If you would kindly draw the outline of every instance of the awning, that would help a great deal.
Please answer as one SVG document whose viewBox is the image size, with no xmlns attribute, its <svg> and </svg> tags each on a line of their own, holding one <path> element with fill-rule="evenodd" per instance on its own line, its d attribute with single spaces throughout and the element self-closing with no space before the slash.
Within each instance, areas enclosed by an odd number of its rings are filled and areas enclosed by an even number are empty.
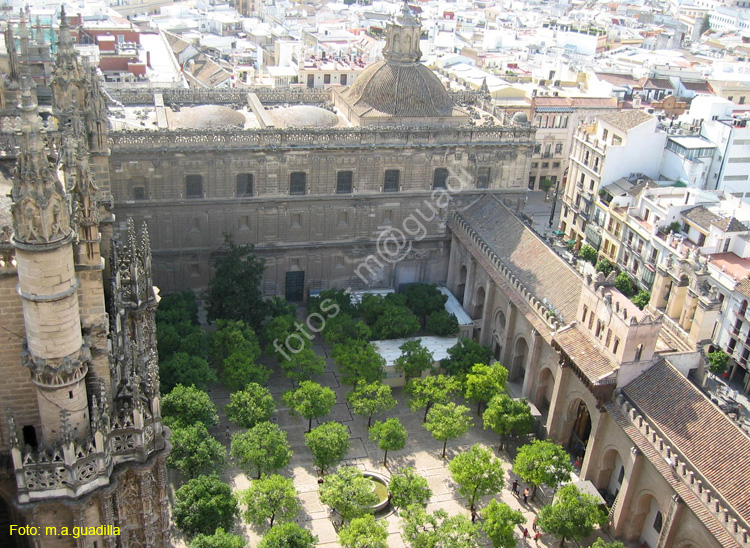
<svg viewBox="0 0 750 548">
<path fill-rule="evenodd" d="M 565 234 L 564 231 L 556 230 L 552 233 L 558 236 L 563 236 Z"/>
</svg>

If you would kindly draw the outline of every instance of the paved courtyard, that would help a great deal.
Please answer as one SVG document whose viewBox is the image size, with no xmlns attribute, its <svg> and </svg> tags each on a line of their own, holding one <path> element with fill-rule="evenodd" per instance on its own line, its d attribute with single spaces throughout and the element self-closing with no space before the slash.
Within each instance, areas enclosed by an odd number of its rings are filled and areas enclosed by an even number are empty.
<svg viewBox="0 0 750 548">
<path fill-rule="evenodd" d="M 522 538 L 523 526 L 533 537 L 532 523 L 541 501 L 526 505 L 511 493 L 509 487 L 514 478 L 510 470 L 515 448 L 498 452 L 498 435 L 490 430 L 483 430 L 481 419 L 475 414 L 476 405 L 466 405 L 472 409 L 474 425 L 463 438 L 448 441 L 446 460 L 441 459 L 442 442 L 438 442 L 422 427 L 422 414 L 411 412 L 406 404 L 407 398 L 402 388 L 394 388 L 393 393 L 399 404 L 390 411 L 374 417 L 373 421 L 397 416 L 407 429 L 409 436 L 405 450 L 389 452 L 387 468 L 383 467 L 383 451 L 368 439 L 366 420 L 351 413 L 346 402 L 346 394 L 351 388 L 340 383 L 336 365 L 329 355 L 329 349 L 317 337 L 314 351 L 327 359 L 325 372 L 314 380 L 333 389 L 337 396 L 337 403 L 330 414 L 319 421 L 313 420 L 313 427 L 325 421 L 336 420 L 347 426 L 351 434 L 351 450 L 343 464 L 378 472 L 388 477 L 400 467 L 411 466 L 427 479 L 433 492 L 428 511 L 444 509 L 450 514 L 469 513 L 464 501 L 458 493 L 447 466 L 452 457 L 476 443 L 490 447 L 501 460 L 507 472 L 505 489 L 494 497 L 523 512 L 527 522 L 517 530 L 520 546 L 524 546 Z M 319 537 L 319 547 L 338 548 L 338 537 L 331 518 L 329 508 L 321 503 L 318 496 L 318 475 L 311 462 L 313 457 L 303 442 L 308 421 L 292 417 L 288 409 L 281 404 L 281 394 L 292 387 L 291 381 L 282 376 L 274 359 L 263 356 L 260 360 L 274 371 L 267 385 L 278 403 L 278 414 L 272 419 L 286 431 L 294 456 L 289 466 L 280 473 L 293 479 L 304 509 L 296 521 Z M 209 393 L 219 409 L 220 423 L 210 432 L 229 447 L 225 434 L 226 426 L 232 433 L 242 430 L 227 421 L 223 408 L 229 401 L 229 392 L 221 385 L 217 385 Z M 229 465 L 221 476 L 236 491 L 248 488 L 250 480 L 230 459 Z M 385 517 L 390 535 L 389 546 L 396 548 L 408 546 L 401 537 L 402 521 L 396 513 L 392 512 Z M 238 520 L 237 533 L 241 532 L 254 548 L 264 532 Z M 543 535 L 537 544 L 529 538 L 525 546 L 559 546 L 559 542 L 549 535 Z M 179 532 L 174 528 L 175 546 L 186 546 Z M 596 533 L 590 540 L 580 545 L 586 547 L 597 537 Z M 487 497 L 479 507 L 484 507 L 491 498 Z"/>
</svg>

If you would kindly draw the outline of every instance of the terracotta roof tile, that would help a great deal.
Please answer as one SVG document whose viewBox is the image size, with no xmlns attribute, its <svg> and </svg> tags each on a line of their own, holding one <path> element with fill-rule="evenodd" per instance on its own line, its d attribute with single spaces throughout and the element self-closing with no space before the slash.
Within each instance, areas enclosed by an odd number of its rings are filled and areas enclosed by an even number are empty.
<svg viewBox="0 0 750 548">
<path fill-rule="evenodd" d="M 642 110 L 625 110 L 606 114 L 599 116 L 599 119 L 623 131 L 627 131 L 640 125 L 650 120 L 654 119 L 654 117 Z"/>
<path fill-rule="evenodd" d="M 694 466 L 699 472 L 746 523 L 750 522 L 750 439 L 722 412 L 685 377 L 665 360 L 650 368 L 623 389 L 625 395 L 639 411 L 684 458 Z"/>
<path fill-rule="evenodd" d="M 741 294 L 746 297 L 750 298 L 750 278 L 744 278 L 736 284 L 734 289 Z"/>
<path fill-rule="evenodd" d="M 583 282 L 577 273 L 514 215 L 494 196 L 487 194 L 459 214 L 465 220 L 518 278 L 532 294 L 541 300 L 546 298 L 570 321 L 575 318 Z"/>
<path fill-rule="evenodd" d="M 592 383 L 595 383 L 600 380 L 611 375 L 615 370 L 615 365 L 611 359 L 598 349 L 594 342 L 592 341 L 576 327 L 563 330 L 554 335 L 554 339 Z"/>
<path fill-rule="evenodd" d="M 739 545 L 716 519 L 697 498 L 695 494 L 680 480 L 676 479 L 672 469 L 640 431 L 623 414 L 620 408 L 613 402 L 608 402 L 605 407 L 609 415 L 624 431 L 640 451 L 644 455 L 671 486 L 696 516 L 724 548 L 739 548 Z"/>
<path fill-rule="evenodd" d="M 680 214 L 685 218 L 700 227 L 708 230 L 713 222 L 721 219 L 720 216 L 712 212 L 703 206 L 698 206 L 684 211 Z"/>
<path fill-rule="evenodd" d="M 713 221 L 710 224 L 720 229 L 725 232 L 744 232 L 750 230 L 747 226 L 733 217 L 727 217 L 719 220 Z"/>
</svg>

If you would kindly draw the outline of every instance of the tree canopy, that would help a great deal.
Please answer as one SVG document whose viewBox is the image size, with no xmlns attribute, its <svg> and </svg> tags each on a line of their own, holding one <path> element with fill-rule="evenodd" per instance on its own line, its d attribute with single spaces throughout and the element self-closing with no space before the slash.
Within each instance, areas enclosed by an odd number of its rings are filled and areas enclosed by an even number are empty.
<svg viewBox="0 0 750 548">
<path fill-rule="evenodd" d="M 298 352 L 291 354 L 289 360 L 284 359 L 280 362 L 282 373 L 294 383 L 300 384 L 303 381 L 309 381 L 313 377 L 323 374 L 325 367 L 325 359 L 317 355 L 310 347 L 305 347 Z"/>
<path fill-rule="evenodd" d="M 194 538 L 192 542 L 189 544 L 189 548 L 244 548 L 248 545 L 242 537 L 226 532 L 222 528 L 218 528 L 212 535 L 200 534 Z"/>
<path fill-rule="evenodd" d="M 237 245 L 230 234 L 225 234 L 225 246 L 216 256 L 214 274 L 209 282 L 208 295 L 208 320 L 212 322 L 219 319 L 242 320 L 255 330 L 260 329 L 268 309 L 261 290 L 261 285 L 265 269 L 265 261 L 254 254 L 252 245 Z"/>
<path fill-rule="evenodd" d="M 230 403 L 225 406 L 225 411 L 230 421 L 237 425 L 248 429 L 254 427 L 256 424 L 269 421 L 276 412 L 276 404 L 274 399 L 267 388 L 256 383 L 248 383 L 244 389 L 230 394 Z"/>
<path fill-rule="evenodd" d="M 364 418 L 368 419 L 367 427 L 369 428 L 371 424 L 372 416 L 377 413 L 389 410 L 395 406 L 397 402 L 393 397 L 391 387 L 379 381 L 368 383 L 361 382 L 356 385 L 353 391 L 348 392 L 346 397 L 349 405 L 353 413 Z"/>
<path fill-rule="evenodd" d="M 185 386 L 193 386 L 201 390 L 204 390 L 218 381 L 214 372 L 209 366 L 206 360 L 197 356 L 192 356 L 184 352 L 177 352 L 160 362 L 159 367 L 160 385 L 162 393 L 167 393 L 174 389 L 179 383 Z"/>
<path fill-rule="evenodd" d="M 404 511 L 408 513 L 410 508 L 425 508 L 433 495 L 426 478 L 419 474 L 412 467 L 406 467 L 393 474 L 389 485 L 389 489 L 392 496 L 391 500 L 391 504 L 400 511 Z"/>
<path fill-rule="evenodd" d="M 435 361 L 433 355 L 427 348 L 423 346 L 421 338 L 407 341 L 400 346 L 401 354 L 395 363 L 395 369 L 404 374 L 406 384 L 413 378 L 419 378 L 424 371 L 433 371 Z"/>
<path fill-rule="evenodd" d="M 717 350 L 707 354 L 709 367 L 708 368 L 710 372 L 716 375 L 721 375 L 726 371 L 729 357 L 727 353 L 722 350 Z"/>
<path fill-rule="evenodd" d="M 443 311 L 445 303 L 449 297 L 441 292 L 437 286 L 433 284 L 418 283 L 408 284 L 404 290 L 404 294 L 406 297 L 406 304 L 413 313 L 420 318 L 421 323 L 424 324 L 425 317 L 429 316 L 439 311 Z"/>
<path fill-rule="evenodd" d="M 372 483 L 369 478 L 364 477 L 362 473 L 358 468 L 351 466 L 340 467 L 335 473 L 328 476 L 320 487 L 319 493 L 321 502 L 336 510 L 345 522 L 369 513 L 371 507 L 378 503 L 378 498 L 372 488 Z"/>
<path fill-rule="evenodd" d="M 431 408 L 427 414 L 427 419 L 424 425 L 425 429 L 431 432 L 433 436 L 436 440 L 444 442 L 442 453 L 442 458 L 445 458 L 446 449 L 448 440 L 463 436 L 471 427 L 473 422 L 469 414 L 469 408 L 450 402 L 446 404 L 436 404 Z"/>
<path fill-rule="evenodd" d="M 343 460 L 350 448 L 350 437 L 347 427 L 340 423 L 331 421 L 324 423 L 305 434 L 305 444 L 309 448 L 313 455 L 313 465 L 320 469 L 321 473 L 325 473 L 327 469 Z"/>
<path fill-rule="evenodd" d="M 342 313 L 332 318 L 327 319 L 323 331 L 324 338 L 329 345 L 342 344 L 350 340 L 361 341 L 369 341 L 372 337 L 372 332 L 369 326 L 364 322 L 344 313 Z"/>
<path fill-rule="evenodd" d="M 506 436 L 521 436 L 526 435 L 532 432 L 534 424 L 534 420 L 531 413 L 531 409 L 525 400 L 515 400 L 506 394 L 500 394 L 492 398 L 482 416 L 485 429 L 491 429 L 500 436 L 500 449 L 502 449 L 503 441 Z"/>
<path fill-rule="evenodd" d="M 591 534 L 596 526 L 604 526 L 607 519 L 607 514 L 597 498 L 591 495 L 580 492 L 572 483 L 562 487 L 556 492 L 554 504 L 542 507 L 537 518 L 537 525 L 543 530 L 561 539 L 561 547 L 569 538 L 579 542 Z"/>
<path fill-rule="evenodd" d="M 424 377 L 422 378 L 412 379 L 406 386 L 405 390 L 410 397 L 408 404 L 410 409 L 414 411 L 421 408 L 425 409 L 423 421 L 427 421 L 427 416 L 433 405 L 441 403 L 448 403 L 455 392 L 457 392 L 460 386 L 458 381 L 454 378 L 442 375 Z"/>
<path fill-rule="evenodd" d="M 334 345 L 331 351 L 331 355 L 336 362 L 341 376 L 341 381 L 345 384 L 354 385 L 360 382 L 370 383 L 381 380 L 384 376 L 385 359 L 381 357 L 369 342 L 357 340 L 349 340 L 348 342 Z"/>
<path fill-rule="evenodd" d="M 216 425 L 219 419 L 216 406 L 210 399 L 207 393 L 192 386 L 184 386 L 178 383 L 168 394 L 164 395 L 161 401 L 161 407 L 164 424 L 173 429 L 190 425 L 201 423 L 208 427 Z"/>
<path fill-rule="evenodd" d="M 199 475 L 222 470 L 226 464 L 226 450 L 222 443 L 211 436 L 203 423 L 199 422 L 195 424 L 174 429 L 170 441 L 173 447 L 167 461 L 168 466 L 178 470 L 189 478 L 193 478 Z"/>
<path fill-rule="evenodd" d="M 297 389 L 285 392 L 282 396 L 282 401 L 289 409 L 291 414 L 295 416 L 300 416 L 308 420 L 308 433 L 312 429 L 312 419 L 322 417 L 328 414 L 336 403 L 336 394 L 331 388 L 325 387 L 312 381 L 302 381 Z"/>
<path fill-rule="evenodd" d="M 405 306 L 386 305 L 375 321 L 372 325 L 372 335 L 376 340 L 393 339 L 408 337 L 414 334 L 419 330 L 420 326 L 418 318 Z"/>
<path fill-rule="evenodd" d="M 286 431 L 281 430 L 275 423 L 263 422 L 257 424 L 252 428 L 243 433 L 233 434 L 231 442 L 231 454 L 245 470 L 250 473 L 255 472 L 257 480 L 265 473 L 273 473 L 288 465 L 292 456 L 292 452 L 287 441 Z"/>
<path fill-rule="evenodd" d="M 563 447 L 548 440 L 535 440 L 530 444 L 524 445 L 519 449 L 513 465 L 513 470 L 519 477 L 533 486 L 531 498 L 535 497 L 538 485 L 546 485 L 555 489 L 562 483 L 569 481 L 573 468 L 570 462 L 570 458 Z"/>
<path fill-rule="evenodd" d="M 230 391 L 241 390 L 251 383 L 265 384 L 270 376 L 271 371 L 262 364 L 255 361 L 250 357 L 241 352 L 233 352 L 222 362 L 221 380 Z"/>
<path fill-rule="evenodd" d="M 414 510 L 405 523 L 404 536 L 413 548 L 475 548 L 481 544 L 481 532 L 478 524 L 472 523 L 468 517 L 462 514 L 451 516 L 442 508 L 429 515 L 425 510 L 419 508 Z"/>
<path fill-rule="evenodd" d="M 504 485 L 504 477 L 505 473 L 500 460 L 494 457 L 491 450 L 475 444 L 467 451 L 461 453 L 454 457 L 449 464 L 449 469 L 454 480 L 458 485 L 458 491 L 468 502 L 471 512 L 475 512 L 477 499 L 488 494 L 500 492 Z"/>
<path fill-rule="evenodd" d="M 403 449 L 405 446 L 408 434 L 406 429 L 398 418 L 390 418 L 384 421 L 377 421 L 370 430 L 369 435 L 370 440 L 377 443 L 378 447 L 385 452 L 384 455 L 383 466 L 387 466 L 387 457 L 388 451 L 397 451 Z"/>
<path fill-rule="evenodd" d="M 448 336 L 456 334 L 459 330 L 459 326 L 458 321 L 455 315 L 445 310 L 440 310 L 433 313 L 428 317 L 425 327 L 426 331 L 437 336 Z"/>
<path fill-rule="evenodd" d="M 493 498 L 481 512 L 483 520 L 482 529 L 491 541 L 494 548 L 514 548 L 517 543 L 515 536 L 515 531 L 518 526 L 526 521 L 521 511 L 513 510 L 508 504 L 499 502 Z"/>
<path fill-rule="evenodd" d="M 488 402 L 497 395 L 505 392 L 508 378 L 508 370 L 497 362 L 491 365 L 479 364 L 475 364 L 466 376 L 465 387 L 465 397 L 469 400 L 477 403 L 477 415 L 481 410 L 481 404 Z"/>
<path fill-rule="evenodd" d="M 315 548 L 319 538 L 293 522 L 280 524 L 270 529 L 259 543 L 257 548 Z"/>
<path fill-rule="evenodd" d="M 279 475 L 273 474 L 251 482 L 250 487 L 240 493 L 240 501 L 246 508 L 243 514 L 247 521 L 259 527 L 267 523 L 272 528 L 276 522 L 281 523 L 291 521 L 297 516 L 302 507 L 292 480 Z"/>
<path fill-rule="evenodd" d="M 249 325 L 242 321 L 221 319 L 216 320 L 216 330 L 209 336 L 209 349 L 212 361 L 215 365 L 220 366 L 231 355 L 237 353 L 242 354 L 252 361 L 257 360 L 260 356 L 260 346 L 255 332 Z"/>
<path fill-rule="evenodd" d="M 590 264 L 595 265 L 597 261 L 598 254 L 596 250 L 592 246 L 588 245 L 583 245 L 578 252 L 578 258 L 590 263 Z"/>
<path fill-rule="evenodd" d="M 215 475 L 207 476 L 203 475 L 190 480 L 175 491 L 175 501 L 173 509 L 173 518 L 177 527 L 189 538 L 199 534 L 209 535 L 214 534 L 217 528 L 221 528 L 226 531 L 231 530 L 234 524 L 234 519 L 238 512 L 237 501 L 231 490 L 230 486 L 222 481 Z"/>
<path fill-rule="evenodd" d="M 450 375 L 461 377 L 465 376 L 469 372 L 475 364 L 489 364 L 491 356 L 491 348 L 481 345 L 473 339 L 467 338 L 461 338 L 458 343 L 448 350 L 448 357 L 440 361 L 442 366 Z"/>
<path fill-rule="evenodd" d="M 339 532 L 339 540 L 342 548 L 388 548 L 388 532 L 385 526 L 382 522 L 376 521 L 373 515 L 366 515 L 358 518 L 355 518 Z"/>
</svg>

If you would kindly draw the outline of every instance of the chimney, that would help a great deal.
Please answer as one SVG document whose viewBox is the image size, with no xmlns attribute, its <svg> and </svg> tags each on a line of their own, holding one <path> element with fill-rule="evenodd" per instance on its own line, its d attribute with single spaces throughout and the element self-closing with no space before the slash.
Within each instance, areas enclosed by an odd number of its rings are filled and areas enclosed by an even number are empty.
<svg viewBox="0 0 750 548">
<path fill-rule="evenodd" d="M 150 51 L 146 51 L 146 64 L 148 68 L 153 68 L 151 67 L 150 58 Z"/>
</svg>

